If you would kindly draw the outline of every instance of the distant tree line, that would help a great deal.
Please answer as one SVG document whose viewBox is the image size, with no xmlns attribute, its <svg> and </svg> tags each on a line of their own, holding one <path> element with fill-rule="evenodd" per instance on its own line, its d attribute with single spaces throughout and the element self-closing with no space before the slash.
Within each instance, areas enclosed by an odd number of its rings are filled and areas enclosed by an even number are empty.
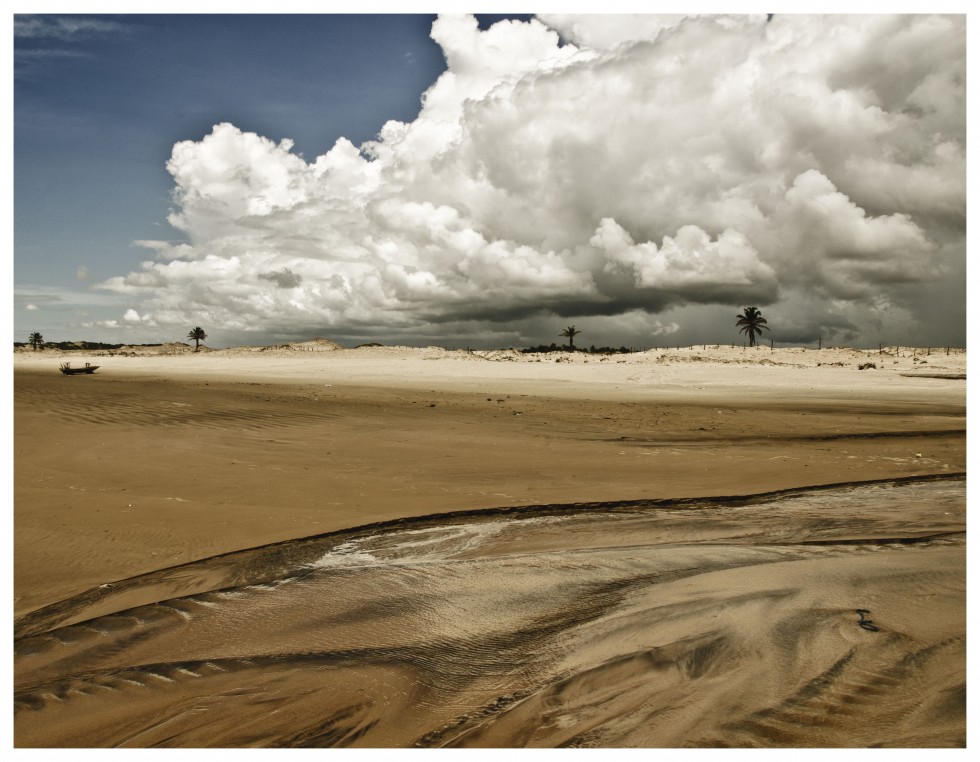
<svg viewBox="0 0 980 762">
<path fill-rule="evenodd" d="M 62 350 L 115 350 L 127 346 L 156 347 L 162 346 L 162 343 L 143 344 L 139 345 L 85 341 L 64 341 L 58 342 L 46 341 L 38 333 L 36 337 L 32 334 L 28 342 L 14 342 L 14 348 L 32 346 L 35 351 L 50 348 Z"/>
<path fill-rule="evenodd" d="M 20 342 L 14 342 L 14 348 L 24 347 L 28 345 L 32 346 L 35 351 L 42 350 L 46 347 L 62 350 L 115 350 L 127 346 L 154 347 L 164 346 L 162 343 L 132 344 L 111 343 L 84 341 L 71 341 L 55 342 L 45 341 L 40 332 L 32 332 L 26 343 Z M 195 351 L 199 351 L 200 342 L 207 338 L 206 332 L 200 327 L 194 327 L 188 334 L 187 338 L 195 342 Z"/>
<path fill-rule="evenodd" d="M 575 347 L 574 339 L 581 331 L 571 325 L 565 327 L 558 335 L 568 339 L 568 346 L 559 346 L 553 342 L 549 345 L 540 345 L 522 349 L 522 353 L 583 352 L 593 354 L 624 354 L 636 350 L 623 346 L 616 348 L 607 346 L 601 347 L 590 346 L 588 350 Z M 736 316 L 736 327 L 747 336 L 749 348 L 755 346 L 764 331 L 770 331 L 767 321 L 757 307 L 751 306 L 744 308 L 742 313 Z M 35 332 L 30 335 L 28 342 L 35 350 L 43 350 L 45 346 L 61 349 L 118 349 L 126 345 L 83 341 L 61 342 L 45 342 L 40 333 Z M 200 345 L 207 337 L 205 330 L 196 325 L 187 333 L 187 339 L 195 343 L 195 352 L 199 351 Z M 158 347 L 162 344 L 141 344 L 145 347 Z M 15 348 L 26 344 L 15 342 Z"/>
<path fill-rule="evenodd" d="M 38 340 L 20 341 L 14 341 L 14 349 L 21 347 L 33 347 L 35 351 L 42 349 L 120 349 L 123 347 L 162 347 L 164 344 L 107 344 L 101 341 L 46 341 L 42 338 Z"/>
<path fill-rule="evenodd" d="M 599 347 L 591 346 L 587 349 L 574 347 L 562 346 L 553 343 L 549 345 L 541 345 L 534 347 L 529 347 L 519 350 L 524 353 L 573 352 L 578 352 L 596 354 L 623 354 L 632 352 L 636 350 L 623 346 L 618 348 L 608 347 Z"/>
<path fill-rule="evenodd" d="M 567 346 L 558 346 L 555 342 L 548 345 L 540 345 L 536 347 L 530 347 L 520 350 L 524 353 L 570 352 L 584 352 L 594 354 L 607 354 L 628 353 L 635 351 L 624 346 L 617 349 L 610 347 L 603 347 L 597 348 L 593 345 L 587 350 L 574 347 L 574 337 L 582 332 L 571 325 L 563 329 L 559 336 L 568 338 L 569 342 Z"/>
</svg>

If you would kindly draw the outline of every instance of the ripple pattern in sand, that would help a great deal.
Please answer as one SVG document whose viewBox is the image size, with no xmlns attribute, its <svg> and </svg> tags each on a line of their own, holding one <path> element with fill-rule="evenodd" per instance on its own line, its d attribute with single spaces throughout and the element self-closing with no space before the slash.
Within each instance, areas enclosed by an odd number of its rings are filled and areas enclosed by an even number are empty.
<svg viewBox="0 0 980 762">
<path fill-rule="evenodd" d="M 561 506 L 402 521 L 223 556 L 107 585 L 18 620 L 15 646 L 15 738 L 18 746 L 335 746 L 404 747 L 961 746 L 965 744 L 965 486 L 962 478 L 871 484 L 722 501 Z"/>
<path fill-rule="evenodd" d="M 325 408 L 308 407 L 301 412 L 288 405 L 277 405 L 271 400 L 266 401 L 264 407 L 257 401 L 246 408 L 214 402 L 201 402 L 199 397 L 193 402 L 164 398 L 154 400 L 120 391 L 116 394 L 94 394 L 69 389 L 58 393 L 60 404 L 55 407 L 39 404 L 35 409 L 60 421 L 90 425 L 121 424 L 136 426 L 190 427 L 217 430 L 254 431 L 273 426 L 295 425 L 315 419 L 327 420 L 336 418 L 336 414 Z M 46 399 L 43 390 L 17 389 L 16 394 L 28 400 L 35 396 L 40 404 Z"/>
</svg>

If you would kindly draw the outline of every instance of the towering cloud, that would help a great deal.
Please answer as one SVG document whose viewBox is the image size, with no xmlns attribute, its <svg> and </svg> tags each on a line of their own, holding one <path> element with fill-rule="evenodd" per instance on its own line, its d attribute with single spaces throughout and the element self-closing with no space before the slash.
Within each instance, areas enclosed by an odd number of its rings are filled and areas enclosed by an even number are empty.
<svg viewBox="0 0 980 762">
<path fill-rule="evenodd" d="M 176 184 L 171 224 L 186 234 L 189 244 L 139 243 L 155 253 L 138 271 L 106 281 L 104 288 L 132 294 L 157 325 L 208 322 L 215 330 L 346 337 L 466 337 L 491 343 L 506 335 L 528 340 L 545 339 L 556 319 L 603 315 L 603 330 L 642 344 L 642 332 L 676 328 L 681 336 L 693 305 L 761 306 L 799 340 L 821 332 L 860 342 L 890 323 L 904 329 L 929 321 L 931 307 L 923 292 L 961 302 L 965 231 L 965 20 L 956 16 L 775 17 L 550 17 L 525 23 L 504 21 L 482 32 L 470 16 L 439 17 L 431 31 L 444 52 L 448 68 L 428 90 L 412 123 L 388 122 L 374 141 L 358 147 L 343 139 L 311 163 L 293 153 L 290 141 L 275 142 L 224 123 L 200 140 L 177 143 L 168 166 Z"/>
</svg>

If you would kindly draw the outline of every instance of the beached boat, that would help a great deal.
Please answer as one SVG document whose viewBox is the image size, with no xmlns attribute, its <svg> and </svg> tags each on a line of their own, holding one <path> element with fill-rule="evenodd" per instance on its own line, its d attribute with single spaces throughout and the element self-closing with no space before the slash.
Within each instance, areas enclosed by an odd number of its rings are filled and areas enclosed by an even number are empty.
<svg viewBox="0 0 980 762">
<path fill-rule="evenodd" d="M 68 362 L 60 364 L 60 368 L 61 372 L 67 375 L 84 374 L 92 374 L 99 366 L 94 366 L 86 362 L 84 367 L 76 368 L 72 368 Z"/>
</svg>

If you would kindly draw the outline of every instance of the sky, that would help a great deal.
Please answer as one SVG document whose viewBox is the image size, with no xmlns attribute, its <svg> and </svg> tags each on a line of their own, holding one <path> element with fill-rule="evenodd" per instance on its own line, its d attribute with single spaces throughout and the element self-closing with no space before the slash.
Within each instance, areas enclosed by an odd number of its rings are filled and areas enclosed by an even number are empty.
<svg viewBox="0 0 980 762">
<path fill-rule="evenodd" d="M 262 15 L 17 13 L 13 18 L 13 340 L 39 330 L 47 340 L 155 343 L 184 340 L 192 326 L 204 327 L 210 346 L 277 343 L 321 336 L 351 346 L 364 342 L 482 348 L 562 343 L 562 328 L 576 325 L 578 345 L 647 347 L 742 342 L 734 317 L 748 305 L 763 310 L 776 345 L 966 345 L 966 15 L 954 12 L 827 15 L 739 14 L 663 15 L 269 14 Z"/>
</svg>

